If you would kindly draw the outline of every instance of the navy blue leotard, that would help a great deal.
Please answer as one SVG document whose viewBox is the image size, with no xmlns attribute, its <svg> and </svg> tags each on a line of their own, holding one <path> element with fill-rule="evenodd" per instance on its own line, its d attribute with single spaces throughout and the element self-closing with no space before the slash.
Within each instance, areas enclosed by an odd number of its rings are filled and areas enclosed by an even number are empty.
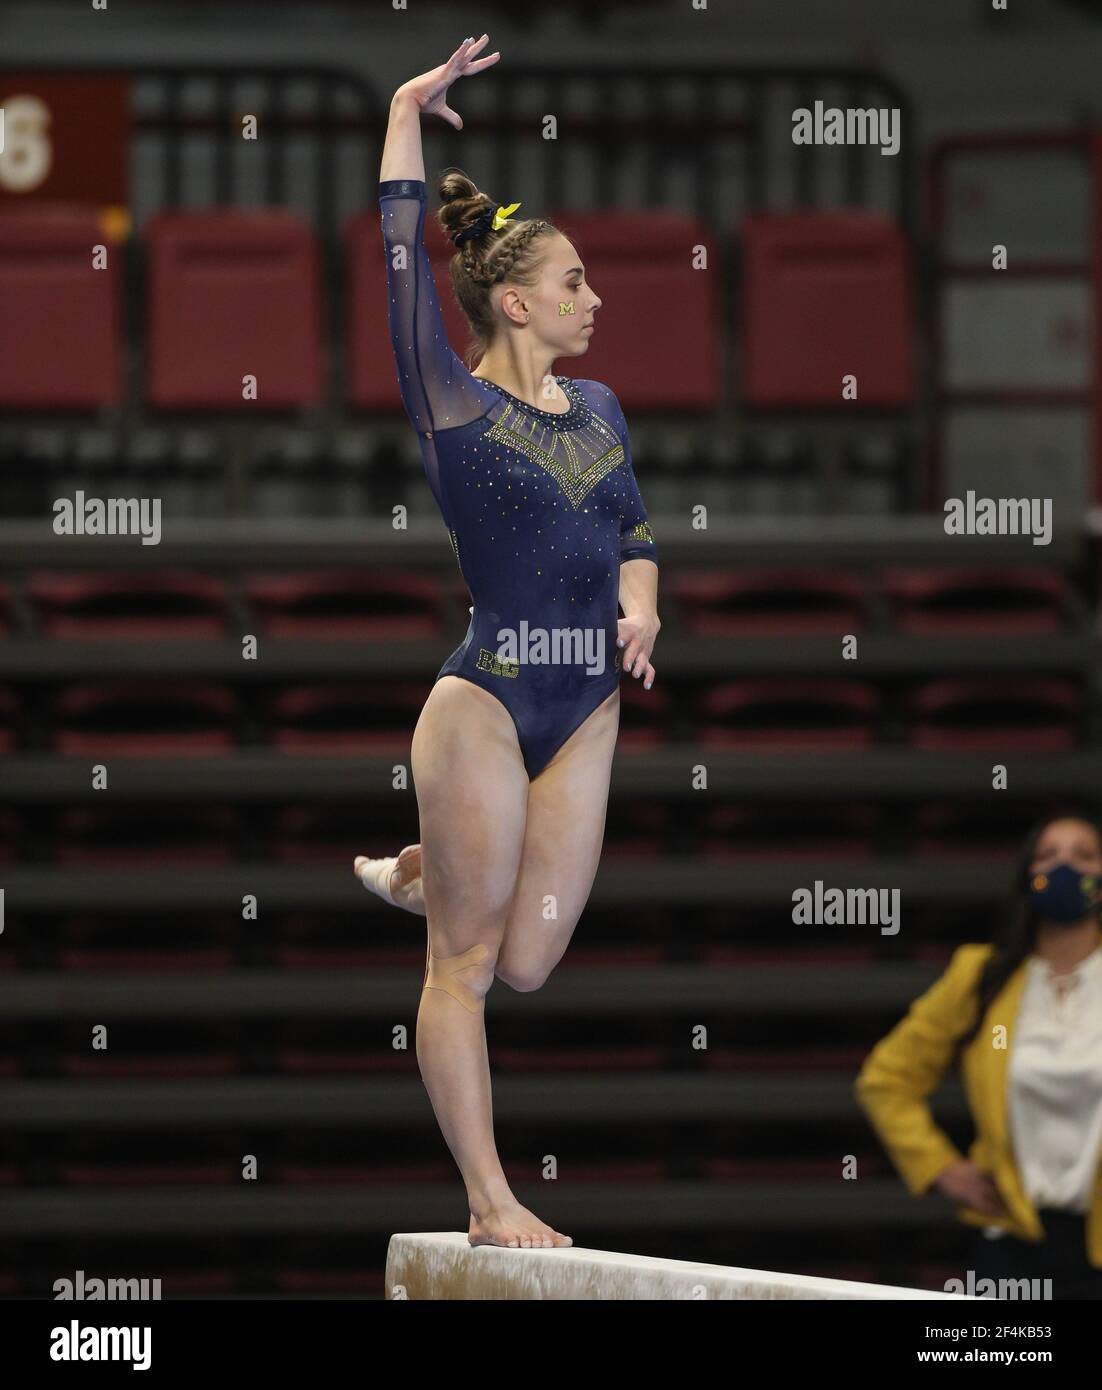
<svg viewBox="0 0 1102 1390">
<path fill-rule="evenodd" d="M 657 559 L 656 547 L 631 464 L 626 423 L 616 395 L 599 381 L 555 377 L 570 403 L 566 412 L 540 410 L 468 371 L 448 343 L 423 235 L 427 193 L 424 180 L 385 180 L 378 185 L 388 278 L 389 322 L 402 399 L 420 442 L 426 474 L 474 604 L 467 637 L 437 673 L 464 678 L 493 694 L 512 716 L 528 777 L 534 778 L 584 719 L 618 687 L 622 654 L 616 645 L 620 562 L 638 557 Z"/>
</svg>

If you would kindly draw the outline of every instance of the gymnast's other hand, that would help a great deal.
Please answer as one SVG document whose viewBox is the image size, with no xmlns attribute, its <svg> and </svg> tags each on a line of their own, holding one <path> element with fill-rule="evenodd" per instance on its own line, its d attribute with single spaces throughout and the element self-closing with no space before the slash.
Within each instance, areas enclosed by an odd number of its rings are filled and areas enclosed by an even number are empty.
<svg viewBox="0 0 1102 1390">
<path fill-rule="evenodd" d="M 623 650 L 622 669 L 636 678 L 642 677 L 645 689 L 651 688 L 655 677 L 655 669 L 650 661 L 650 656 L 661 625 L 656 613 L 645 612 L 628 615 L 618 620 L 618 644 Z"/>
<path fill-rule="evenodd" d="M 459 78 L 473 75 L 496 62 L 500 56 L 500 51 L 478 60 L 474 57 L 488 41 L 488 35 L 484 34 L 478 39 L 466 39 L 447 62 L 426 73 L 407 81 L 395 93 L 395 100 L 403 96 L 412 97 L 421 111 L 439 115 L 460 131 L 463 127 L 462 118 L 446 104 L 445 96 L 451 84 Z"/>
</svg>

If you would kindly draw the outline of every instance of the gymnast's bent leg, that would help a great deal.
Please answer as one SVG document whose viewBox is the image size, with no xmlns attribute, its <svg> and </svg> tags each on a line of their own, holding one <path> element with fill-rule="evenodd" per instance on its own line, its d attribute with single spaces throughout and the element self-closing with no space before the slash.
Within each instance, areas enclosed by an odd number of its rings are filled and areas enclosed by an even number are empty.
<svg viewBox="0 0 1102 1390">
<path fill-rule="evenodd" d="M 531 784 L 528 802 L 528 821 L 518 889 L 497 964 L 496 976 L 520 991 L 538 988 L 564 953 L 591 890 L 602 847 L 612 759 L 618 730 L 619 694 L 615 691 L 573 734 Z M 411 913 L 425 916 L 419 845 L 405 847 L 399 856 L 380 859 L 356 858 L 356 872 L 366 888 Z M 554 896 L 554 916 L 549 919 L 544 894 Z"/>
<path fill-rule="evenodd" d="M 574 802 L 578 817 L 573 828 L 553 826 L 553 838 L 560 842 L 565 838 L 570 863 L 557 859 L 576 883 L 574 890 L 568 886 L 564 897 L 578 901 L 574 922 L 583 907 L 594 876 L 602 838 L 612 749 L 617 734 L 615 721 L 610 735 L 607 709 L 619 707 L 618 692 L 614 692 L 597 709 L 606 708 L 606 714 L 598 719 L 596 709 L 556 753 L 549 764 L 533 781 L 538 790 L 528 807 L 543 808 L 553 821 L 557 818 L 556 806 L 562 801 L 564 782 L 562 765 L 566 748 L 592 747 L 597 760 L 587 777 L 585 767 L 577 766 L 572 774 L 566 799 Z M 389 903 L 416 915 L 425 916 L 420 844 L 407 846 L 396 856 L 377 858 L 356 856 L 353 869 L 365 888 Z M 536 835 L 528 833 L 528 859 L 553 860 L 553 855 L 542 855 Z M 558 771 L 555 776 L 543 776 L 553 763 Z M 607 759 L 602 755 L 609 739 Z M 583 863 L 574 859 L 581 852 Z M 592 857 L 587 851 L 595 845 Z M 563 949 L 570 937 L 567 931 Z M 577 863 L 578 873 L 571 872 Z"/>
<path fill-rule="evenodd" d="M 620 694 L 617 689 L 585 719 L 530 784 L 528 795 L 526 827 L 518 882 L 497 962 L 496 975 L 517 991 L 531 991 L 541 986 L 565 952 L 591 890 L 602 850 L 612 763 L 618 731 Z"/>
<path fill-rule="evenodd" d="M 461 678 L 446 675 L 436 682 L 417 723 L 412 744 L 412 767 L 421 825 L 422 871 L 429 953 L 417 1022 L 417 1057 L 436 1117 L 466 1185 L 471 1216 L 470 1243 L 530 1247 L 570 1245 L 570 1239 L 546 1225 L 521 1205 L 512 1194 L 498 1156 L 493 1131 L 490 1075 L 484 1023 L 484 998 L 490 987 L 516 884 L 524 838 L 528 780 L 511 715 L 492 694 Z"/>
</svg>

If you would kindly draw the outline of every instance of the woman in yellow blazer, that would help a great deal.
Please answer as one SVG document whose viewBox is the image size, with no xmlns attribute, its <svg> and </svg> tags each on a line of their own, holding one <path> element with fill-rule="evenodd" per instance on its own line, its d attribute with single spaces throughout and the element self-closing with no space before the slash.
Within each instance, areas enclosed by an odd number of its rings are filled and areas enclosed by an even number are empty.
<svg viewBox="0 0 1102 1390">
<path fill-rule="evenodd" d="M 934 1187 L 959 1204 L 958 1219 L 973 1228 L 968 1254 L 975 1278 L 1052 1279 L 1053 1298 L 1102 1298 L 1102 929 L 1098 923 L 1102 877 L 1102 829 L 1088 818 L 1074 813 L 1046 818 L 1028 836 L 1015 874 L 1015 905 L 996 931 L 994 943 L 960 945 L 942 976 L 912 1004 L 906 1016 L 868 1054 L 855 1084 L 855 1094 L 910 1192 L 917 1197 Z M 927 1101 L 951 1066 L 958 1065 L 976 1133 L 966 1158 L 935 1123 Z"/>
</svg>

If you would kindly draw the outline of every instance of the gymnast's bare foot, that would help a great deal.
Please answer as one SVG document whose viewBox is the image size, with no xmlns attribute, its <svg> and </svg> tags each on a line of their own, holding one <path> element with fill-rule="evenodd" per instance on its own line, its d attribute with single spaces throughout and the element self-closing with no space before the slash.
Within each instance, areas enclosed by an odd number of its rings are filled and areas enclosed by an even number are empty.
<svg viewBox="0 0 1102 1390">
<path fill-rule="evenodd" d="M 513 1198 L 507 1197 L 476 1212 L 472 1209 L 469 1232 L 469 1244 L 473 1246 L 484 1245 L 496 1245 L 517 1248 L 555 1248 L 572 1246 L 572 1239 L 554 1230 L 542 1222 Z"/>
<path fill-rule="evenodd" d="M 421 876 L 421 847 L 419 843 L 404 848 L 397 857 L 373 859 L 365 856 L 357 856 L 354 861 L 354 872 L 368 890 L 374 892 L 392 905 L 408 907 L 415 911 L 419 908 L 413 904 L 410 889 Z M 421 894 L 416 894 L 419 903 Z"/>
</svg>

